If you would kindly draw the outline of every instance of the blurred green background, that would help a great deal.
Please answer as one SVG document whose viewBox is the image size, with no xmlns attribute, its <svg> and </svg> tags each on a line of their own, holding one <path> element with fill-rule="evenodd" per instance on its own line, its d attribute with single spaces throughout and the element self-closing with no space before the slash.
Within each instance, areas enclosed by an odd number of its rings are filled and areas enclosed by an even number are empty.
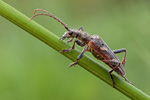
<svg viewBox="0 0 150 100">
<path fill-rule="evenodd" d="M 129 100 L 129 98 L 125 96 L 85 70 L 78 65 L 72 68 L 68 68 L 68 65 L 73 61 L 71 61 L 29 34 L 7 20 L 0 16 L 0 100 L 117 100 L 119 97 L 123 100 Z M 116 49 L 125 48 L 127 49 L 127 56 L 126 60 L 127 62 L 125 68 L 126 72 L 126 76 L 135 86 L 143 91 L 148 94 L 150 94 L 150 62 L 149 64 L 150 56 L 150 45 L 149 47 L 150 39 L 150 0 L 73 0 L 44 0 L 40 1 L 34 0 L 3 0 L 20 11 L 29 17 L 32 17 L 34 9 L 39 8 L 49 11 L 54 14 L 65 22 L 71 28 L 75 28 L 77 29 L 81 26 L 83 26 L 85 31 L 88 31 L 89 34 L 98 34 L 109 46 L 112 50 Z M 60 37 L 66 30 L 56 21 L 51 18 L 43 16 L 41 16 L 34 19 L 34 20 Z M 89 53 L 85 53 L 109 69 L 109 67 L 96 59 Z M 124 53 L 116 55 L 122 60 Z M 82 50 L 81 47 L 76 46 L 76 48 Z"/>
</svg>

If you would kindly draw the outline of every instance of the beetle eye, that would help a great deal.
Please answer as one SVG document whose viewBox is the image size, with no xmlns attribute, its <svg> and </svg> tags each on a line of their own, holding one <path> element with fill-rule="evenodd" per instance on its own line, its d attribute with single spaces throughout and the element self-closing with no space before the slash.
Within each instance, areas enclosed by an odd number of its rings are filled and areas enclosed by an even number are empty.
<svg viewBox="0 0 150 100">
<path fill-rule="evenodd" d="M 69 35 L 72 35 L 73 33 L 74 32 L 70 32 Z"/>
<path fill-rule="evenodd" d="M 84 38 L 83 37 L 83 41 L 86 41 L 88 39 Z"/>
</svg>

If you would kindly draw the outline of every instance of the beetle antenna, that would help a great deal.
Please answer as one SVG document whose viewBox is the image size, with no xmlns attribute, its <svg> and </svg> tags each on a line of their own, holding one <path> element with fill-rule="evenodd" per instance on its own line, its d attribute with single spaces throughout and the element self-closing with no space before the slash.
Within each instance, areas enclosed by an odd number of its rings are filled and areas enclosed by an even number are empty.
<svg viewBox="0 0 150 100">
<path fill-rule="evenodd" d="M 64 22 L 54 15 L 47 11 L 42 9 L 35 9 L 34 12 L 35 15 L 32 16 L 30 20 L 30 21 L 35 17 L 41 15 L 43 15 L 48 16 L 53 18 L 59 22 L 64 26 L 66 30 L 70 31 L 70 30 L 67 25 L 67 24 L 64 23 Z M 39 13 L 41 14 L 35 14 L 36 11 L 42 11 L 46 13 L 48 14 Z"/>
</svg>

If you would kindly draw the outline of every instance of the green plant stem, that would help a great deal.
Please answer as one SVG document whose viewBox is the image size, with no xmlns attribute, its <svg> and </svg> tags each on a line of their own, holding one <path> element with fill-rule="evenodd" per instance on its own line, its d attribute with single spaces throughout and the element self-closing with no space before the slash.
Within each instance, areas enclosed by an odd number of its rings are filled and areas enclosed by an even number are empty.
<svg viewBox="0 0 150 100">
<path fill-rule="evenodd" d="M 58 37 L 51 32 L 46 29 L 35 22 L 34 21 L 30 21 L 30 18 L 29 18 L 14 8 L 7 4 L 1 0 L 0 1 L 0 15 L 7 19 L 13 23 L 26 31 L 32 35 L 45 43 L 54 49 L 59 52 L 61 50 L 65 48 L 70 48 L 70 46 L 66 43 L 60 40 L 59 39 Z M 132 99 L 139 100 L 150 100 L 150 96 L 146 94 L 134 86 L 128 83 L 121 78 L 116 75 L 113 74 L 114 79 L 116 83 L 115 88 L 116 89 L 127 96 Z M 79 65 L 81 66 L 85 69 L 87 70 L 96 76 L 101 79 L 108 84 L 112 86 L 112 81 L 110 77 L 107 69 L 93 60 L 87 56 L 86 55 L 80 60 Z M 62 54 L 73 61 L 75 61 L 80 52 L 77 50 L 73 50 L 72 52 L 64 53 L 60 53 Z"/>
</svg>

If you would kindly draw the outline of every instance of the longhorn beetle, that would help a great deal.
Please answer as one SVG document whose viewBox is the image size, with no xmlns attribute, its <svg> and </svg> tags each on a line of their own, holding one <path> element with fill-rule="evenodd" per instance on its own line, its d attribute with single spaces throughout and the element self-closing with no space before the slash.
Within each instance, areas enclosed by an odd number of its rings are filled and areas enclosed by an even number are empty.
<svg viewBox="0 0 150 100">
<path fill-rule="evenodd" d="M 73 63 L 68 66 L 70 67 L 75 66 L 78 62 L 83 56 L 86 51 L 88 51 L 92 53 L 94 57 L 100 60 L 106 64 L 113 69 L 109 71 L 109 73 L 112 80 L 113 86 L 114 88 L 115 86 L 115 82 L 112 75 L 110 74 L 114 71 L 116 72 L 124 78 L 128 83 L 132 84 L 133 83 L 129 82 L 125 76 L 125 70 L 124 70 L 126 54 L 126 49 L 121 49 L 112 51 L 102 39 L 97 35 L 90 35 L 86 32 L 84 32 L 83 27 L 81 27 L 77 30 L 73 29 L 69 29 L 67 25 L 61 20 L 54 15 L 47 11 L 42 9 L 35 9 L 34 13 L 35 15 L 31 17 L 30 21 L 31 20 L 35 17 L 41 15 L 43 15 L 48 16 L 53 18 L 63 25 L 67 31 L 63 35 L 60 39 L 63 40 L 66 38 L 70 38 L 70 40 L 65 42 L 69 43 L 67 42 L 72 42 L 74 38 L 76 38 L 73 44 L 72 48 L 68 49 L 64 49 L 61 51 L 59 52 L 65 52 L 72 51 L 75 47 L 75 43 L 80 46 L 84 48 L 77 58 L 77 60 Z M 125 54 L 123 60 L 121 61 L 117 58 L 115 54 L 122 53 L 120 52 L 125 52 Z M 42 11 L 46 13 L 35 14 L 36 11 Z"/>
</svg>

